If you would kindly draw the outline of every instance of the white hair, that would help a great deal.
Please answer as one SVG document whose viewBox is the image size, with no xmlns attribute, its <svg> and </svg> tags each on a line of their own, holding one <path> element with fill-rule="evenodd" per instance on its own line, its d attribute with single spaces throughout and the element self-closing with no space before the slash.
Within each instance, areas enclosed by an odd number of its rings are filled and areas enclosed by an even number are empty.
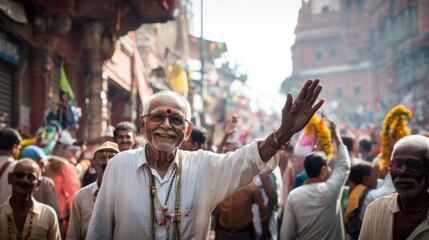
<svg viewBox="0 0 429 240">
<path fill-rule="evenodd" d="M 421 149 L 425 150 L 425 156 L 427 161 L 429 161 L 429 138 L 421 135 L 411 135 L 402 138 L 396 142 L 393 148 L 392 154 L 392 158 L 396 149 L 400 147 L 404 147 L 413 149 L 418 150 L 416 149 Z"/>
<path fill-rule="evenodd" d="M 149 111 L 152 101 L 156 98 L 160 96 L 166 95 L 167 96 L 179 97 L 183 102 L 184 103 L 186 108 L 186 112 L 185 119 L 189 121 L 191 121 L 191 108 L 190 104 L 186 98 L 182 95 L 176 92 L 168 90 L 163 90 L 149 97 L 146 102 L 143 110 L 142 115 L 146 115 L 149 114 Z"/>
</svg>

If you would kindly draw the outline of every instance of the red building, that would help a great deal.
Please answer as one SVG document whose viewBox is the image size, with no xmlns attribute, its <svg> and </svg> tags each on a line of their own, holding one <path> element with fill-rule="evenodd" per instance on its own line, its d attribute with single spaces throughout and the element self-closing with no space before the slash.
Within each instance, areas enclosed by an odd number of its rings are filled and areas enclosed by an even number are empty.
<svg viewBox="0 0 429 240">
<path fill-rule="evenodd" d="M 416 98 L 423 100 L 427 98 L 426 93 L 429 87 L 427 68 L 428 64 L 428 43 L 427 39 L 428 21 L 428 15 L 423 13 L 429 11 L 428 6 L 421 1 L 402 1 L 342 0 L 311 0 L 303 1 L 299 14 L 298 23 L 295 31 L 296 40 L 292 48 L 293 74 L 283 82 L 282 92 L 292 91 L 307 78 L 320 78 L 324 87 L 322 95 L 327 101 L 324 110 L 327 114 L 337 115 L 342 120 L 349 121 L 359 124 L 366 121 L 382 120 L 386 111 L 403 100 L 406 95 L 411 93 Z M 414 105 L 409 107 L 415 108 L 418 106 Z"/>
</svg>

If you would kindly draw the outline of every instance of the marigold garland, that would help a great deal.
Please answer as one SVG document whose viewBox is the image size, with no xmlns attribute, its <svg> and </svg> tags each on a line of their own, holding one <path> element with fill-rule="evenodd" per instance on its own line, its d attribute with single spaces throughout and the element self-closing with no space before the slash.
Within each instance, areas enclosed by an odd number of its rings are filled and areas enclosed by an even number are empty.
<svg viewBox="0 0 429 240">
<path fill-rule="evenodd" d="M 319 120 L 316 114 L 313 115 L 313 116 L 307 124 L 304 129 L 303 133 L 305 136 L 309 136 L 315 134 L 316 132 L 316 127 L 319 121 Z"/>
<path fill-rule="evenodd" d="M 331 133 L 327 126 L 326 121 L 322 117 L 316 126 L 317 130 L 317 150 L 325 152 L 327 159 L 331 159 L 332 157 L 332 152 L 331 137 Z"/>
<path fill-rule="evenodd" d="M 322 151 L 326 153 L 327 159 L 331 159 L 332 157 L 331 133 L 327 126 L 325 119 L 322 116 L 322 119 L 319 119 L 315 113 L 313 116 L 307 124 L 304 129 L 303 134 L 307 136 L 311 135 L 316 134 L 317 144 L 316 151 Z"/>
<path fill-rule="evenodd" d="M 390 136 L 392 132 L 395 132 L 396 134 L 395 142 L 404 137 L 410 135 L 410 132 L 407 127 L 407 121 L 411 118 L 412 114 L 411 110 L 407 109 L 404 105 L 398 105 L 392 109 L 386 116 L 383 122 L 383 129 L 381 133 L 381 146 L 380 153 L 378 156 L 380 160 L 379 163 L 379 168 L 382 170 L 387 169 L 393 147 L 390 141 L 391 136 Z"/>
</svg>

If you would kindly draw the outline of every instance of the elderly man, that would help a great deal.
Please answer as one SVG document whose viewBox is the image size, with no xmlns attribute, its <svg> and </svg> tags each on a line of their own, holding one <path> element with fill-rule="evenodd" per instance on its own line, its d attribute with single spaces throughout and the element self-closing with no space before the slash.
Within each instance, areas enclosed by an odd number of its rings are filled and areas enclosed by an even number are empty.
<svg viewBox="0 0 429 240">
<path fill-rule="evenodd" d="M 94 205 L 99 189 L 101 185 L 105 169 L 109 160 L 119 152 L 118 145 L 115 143 L 107 141 L 95 150 L 93 154 L 93 158 L 91 162 L 92 167 L 97 171 L 98 175 L 98 179 L 95 183 L 90 184 L 78 191 L 75 195 L 72 206 L 70 220 L 67 232 L 66 238 L 72 240 L 86 239 L 87 230 L 92 213 Z"/>
<path fill-rule="evenodd" d="M 29 145 L 23 149 L 21 154 L 21 158 L 27 158 L 32 159 L 39 165 L 42 175 L 40 178 L 40 184 L 37 190 L 34 191 L 33 196 L 37 201 L 46 204 L 50 206 L 55 210 L 58 217 L 61 218 L 61 214 L 60 209 L 55 191 L 54 182 L 49 177 L 43 176 L 47 162 L 46 156 L 41 148 L 37 146 L 33 145 Z"/>
<path fill-rule="evenodd" d="M 429 138 L 417 135 L 412 135 L 400 139 L 394 146 L 391 159 L 389 163 L 389 170 L 396 192 L 390 195 L 379 198 L 369 205 L 365 213 L 359 239 L 429 239 L 429 195 L 428 191 L 429 183 Z"/>
<path fill-rule="evenodd" d="M 196 151 L 192 152 L 179 150 L 180 145 L 188 138 L 193 128 L 190 105 L 184 97 L 171 91 L 160 92 L 147 99 L 143 113 L 139 118 L 140 129 L 146 136 L 148 143 L 143 148 L 119 153 L 108 164 L 103 182 L 95 205 L 86 239 L 205 239 L 212 209 L 225 198 L 237 190 L 249 184 L 259 172 L 270 172 L 277 165 L 279 156 L 278 151 L 285 146 L 293 134 L 301 130 L 323 103 L 323 99 L 314 104 L 322 88 L 319 84 L 319 80 L 308 80 L 294 102 L 290 93 L 282 111 L 282 121 L 280 126 L 263 140 L 253 142 L 231 153 L 221 154 L 205 151 Z"/>
<path fill-rule="evenodd" d="M 33 197 L 33 192 L 40 184 L 40 169 L 38 164 L 31 159 L 25 158 L 17 162 L 12 172 L 8 174 L 8 181 L 12 186 L 12 194 L 4 204 L 0 206 L 0 239 L 38 239 L 61 240 L 57 216 L 53 208 L 47 205 L 37 202 Z"/>
</svg>

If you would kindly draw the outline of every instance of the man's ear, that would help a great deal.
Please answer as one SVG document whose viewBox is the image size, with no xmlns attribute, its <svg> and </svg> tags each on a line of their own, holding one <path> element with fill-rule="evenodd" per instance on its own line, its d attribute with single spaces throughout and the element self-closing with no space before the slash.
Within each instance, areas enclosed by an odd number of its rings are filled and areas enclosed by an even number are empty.
<svg viewBox="0 0 429 240">
<path fill-rule="evenodd" d="M 143 115 L 140 115 L 138 119 L 139 126 L 140 132 L 142 135 L 146 135 L 144 134 L 145 132 L 144 133 L 145 128 L 144 123 L 145 123 Z"/>
<path fill-rule="evenodd" d="M 362 183 L 366 186 L 368 186 L 368 181 L 369 175 L 364 175 L 362 179 Z"/>
<path fill-rule="evenodd" d="M 191 122 L 189 122 L 186 130 L 185 137 L 185 141 L 188 140 L 189 137 L 192 131 L 193 127 L 193 123 Z"/>
<path fill-rule="evenodd" d="M 35 188 L 33 189 L 38 190 L 39 189 L 41 182 L 41 180 L 39 179 L 37 179 L 37 183 L 35 184 Z"/>
</svg>

